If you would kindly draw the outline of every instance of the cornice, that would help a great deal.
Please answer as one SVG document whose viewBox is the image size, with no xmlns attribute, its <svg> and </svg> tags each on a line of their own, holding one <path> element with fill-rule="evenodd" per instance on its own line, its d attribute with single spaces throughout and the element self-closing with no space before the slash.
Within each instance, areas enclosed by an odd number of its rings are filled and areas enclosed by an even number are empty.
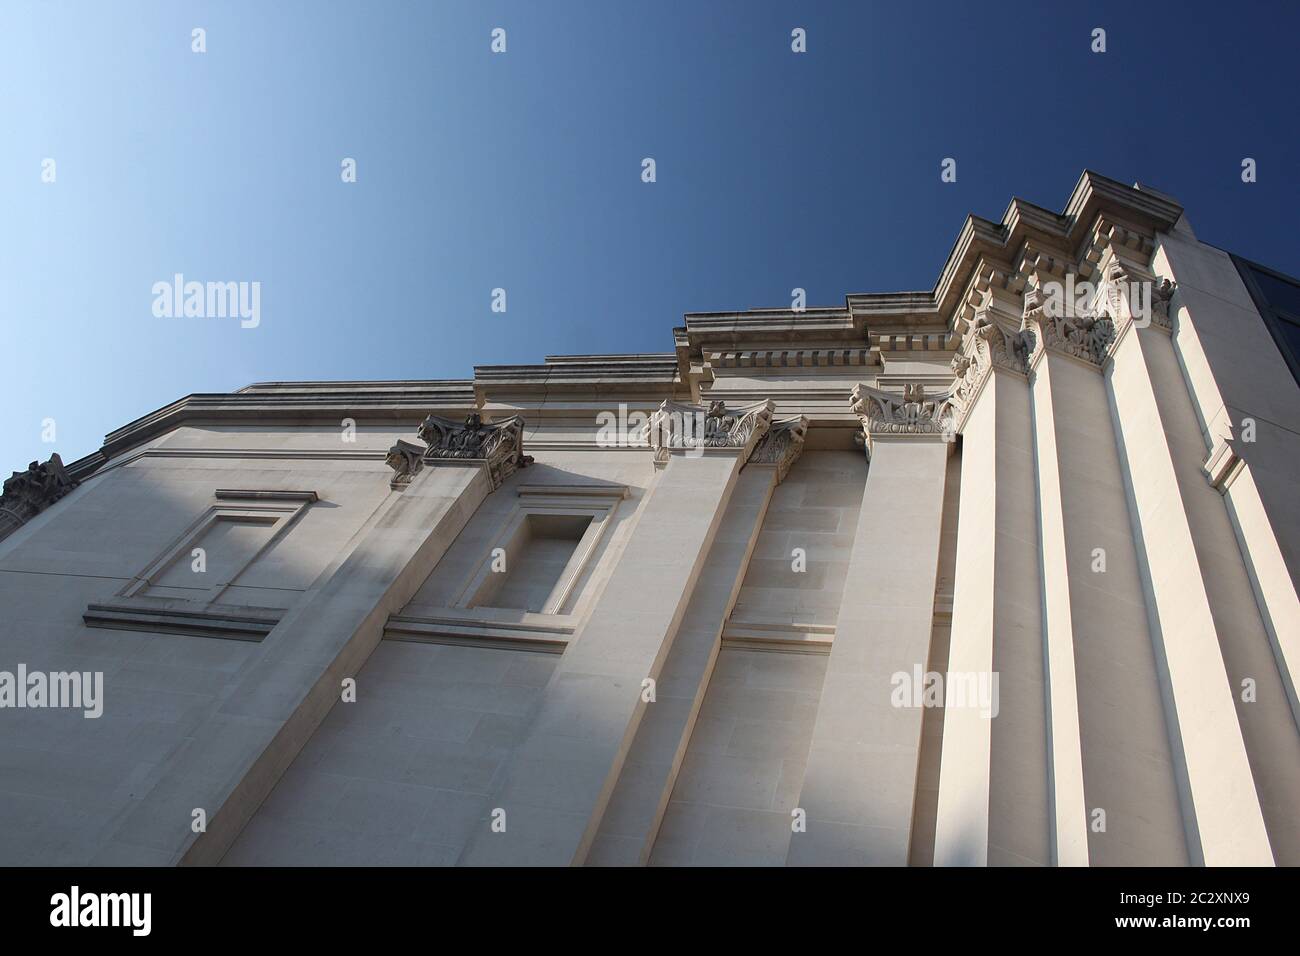
<svg viewBox="0 0 1300 956">
<path fill-rule="evenodd" d="M 1158 233 L 1170 230 L 1183 212 L 1179 204 L 1165 195 L 1084 171 L 1060 213 L 1013 197 L 999 222 L 970 215 L 963 223 L 931 291 L 849 294 L 840 307 L 690 313 L 673 333 L 673 352 L 550 356 L 540 365 L 477 366 L 472 380 L 365 382 L 265 382 L 228 394 L 191 394 L 109 433 L 101 449 L 66 466 L 74 481 L 86 477 L 111 459 L 185 423 L 204 420 L 229 422 L 365 419 L 411 420 L 433 411 L 456 417 L 474 410 L 521 408 L 535 421 L 611 399 L 655 403 L 688 395 L 697 399 L 716 369 L 753 368 L 779 375 L 782 369 L 881 367 L 884 356 L 901 355 L 906 361 L 954 358 L 974 325 L 974 313 L 988 291 L 1020 294 L 1030 273 L 1075 272 L 1084 278 L 1100 267 L 1107 248 L 1143 253 Z"/>
</svg>

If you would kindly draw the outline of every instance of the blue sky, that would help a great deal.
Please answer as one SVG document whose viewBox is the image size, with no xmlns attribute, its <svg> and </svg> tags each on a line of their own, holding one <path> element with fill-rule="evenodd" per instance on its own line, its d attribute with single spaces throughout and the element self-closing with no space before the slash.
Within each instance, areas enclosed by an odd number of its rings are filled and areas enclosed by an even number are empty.
<svg viewBox="0 0 1300 956">
<path fill-rule="evenodd" d="M 1059 211 L 1083 168 L 1154 186 L 1181 199 L 1200 238 L 1293 274 L 1300 272 L 1296 50 L 1300 5 L 1289 3 L 1026 3 L 528 2 L 4 2 L 0 9 L 0 318 L 6 359 L 0 377 L 0 471 L 58 452 L 69 462 L 96 449 L 106 432 L 187 393 L 230 391 L 259 380 L 470 377 L 473 365 L 539 362 L 546 353 L 669 350 L 683 312 L 788 306 L 797 285 L 814 305 L 839 305 L 847 292 L 930 289 L 967 213 L 999 218 L 1013 194 Z M 180 272 L 189 280 L 261 282 L 261 325 L 246 330 L 234 319 L 155 317 L 152 286 Z M 1241 183 L 1242 157 L 1258 160 L 1258 183 Z M 807 54 L 791 52 L 792 28 L 807 30 Z M 1107 30 L 1107 52 L 1090 52 L 1092 28 Z M 342 158 L 356 158 L 357 183 L 341 182 Z M 957 182 L 940 182 L 943 158 L 957 159 Z M 491 290 L 506 288 L 507 312 L 491 312 Z M 490 52 L 493 28 L 506 29 L 506 53 Z M 641 182 L 642 158 L 655 158 L 657 182 Z M 206 53 L 191 52 L 193 28 L 206 30 Z M 41 182 L 44 159 L 55 159 L 56 182 Z M 42 442 L 44 420 L 55 420 L 56 442 Z"/>
</svg>

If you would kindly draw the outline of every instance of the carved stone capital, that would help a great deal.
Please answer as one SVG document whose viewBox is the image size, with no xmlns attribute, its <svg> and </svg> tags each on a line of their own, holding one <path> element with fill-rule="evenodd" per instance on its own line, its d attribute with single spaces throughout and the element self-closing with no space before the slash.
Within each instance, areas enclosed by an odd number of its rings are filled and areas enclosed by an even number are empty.
<svg viewBox="0 0 1300 956">
<path fill-rule="evenodd" d="M 758 440 L 768 431 L 775 403 L 765 400 L 729 410 L 722 401 L 713 401 L 707 406 L 665 400 L 647 423 L 647 441 L 655 450 L 656 462 L 665 463 L 673 450 L 681 450 L 701 454 L 708 450 L 738 449 L 743 460 L 748 458 Z"/>
<path fill-rule="evenodd" d="M 395 474 L 390 483 L 390 487 L 397 489 L 406 485 L 422 468 L 425 449 L 419 445 L 399 439 L 389 450 L 385 459 L 386 463 L 394 470 Z"/>
<path fill-rule="evenodd" d="M 24 472 L 13 472 L 11 477 L 3 482 L 3 492 L 0 496 L 0 539 L 4 537 L 74 489 L 79 484 L 66 471 L 59 455 L 55 453 L 44 463 L 33 461 Z"/>
<path fill-rule="evenodd" d="M 1023 376 L 1027 374 L 1030 359 L 1034 352 L 1037 338 L 1032 328 L 1010 331 L 1001 324 L 977 312 L 972 328 L 950 366 L 955 378 L 948 394 L 958 420 L 963 419 L 979 393 L 988 375 L 997 369 Z"/>
<path fill-rule="evenodd" d="M 473 412 L 461 423 L 433 415 L 428 415 L 417 431 L 417 436 L 428 445 L 423 455 L 424 462 L 452 460 L 476 460 L 485 462 L 494 491 L 517 470 L 530 465 L 534 459 L 523 454 L 522 441 L 524 420 L 518 415 L 491 423 L 484 423 L 479 412 Z"/>
<path fill-rule="evenodd" d="M 758 441 L 749 457 L 749 464 L 772 464 L 776 466 L 778 483 L 783 481 L 790 468 L 802 451 L 809 420 L 803 415 L 795 417 L 777 420 L 770 423 L 768 430 Z"/>
<path fill-rule="evenodd" d="M 1100 367 L 1115 336 L 1115 324 L 1109 316 L 1077 309 L 1068 295 L 1052 296 L 1043 289 L 1037 275 L 1030 275 L 1026 288 L 1021 330 L 1035 332 L 1038 349 L 1033 353 L 1035 357 L 1042 351 L 1054 352 L 1072 357 L 1096 368 Z"/>
<path fill-rule="evenodd" d="M 869 457 L 875 442 L 883 440 L 910 439 L 953 440 L 955 424 L 953 404 L 947 395 L 927 399 L 923 384 L 904 384 L 903 396 L 858 384 L 851 393 L 851 408 L 862 420 L 863 430 L 862 437 Z"/>
<path fill-rule="evenodd" d="M 1106 287 L 1098 299 L 1103 311 L 1114 320 L 1118 332 L 1126 329 L 1130 323 L 1139 328 L 1153 327 L 1172 334 L 1172 319 L 1170 313 L 1170 302 L 1177 285 L 1169 279 L 1158 279 L 1153 274 L 1118 255 L 1108 254 L 1104 275 Z"/>
</svg>

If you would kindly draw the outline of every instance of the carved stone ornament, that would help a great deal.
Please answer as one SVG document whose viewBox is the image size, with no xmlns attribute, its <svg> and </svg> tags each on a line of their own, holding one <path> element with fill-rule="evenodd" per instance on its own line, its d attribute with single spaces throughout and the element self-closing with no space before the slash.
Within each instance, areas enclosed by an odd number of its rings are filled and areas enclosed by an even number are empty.
<svg viewBox="0 0 1300 956">
<path fill-rule="evenodd" d="M 3 493 L 0 497 L 0 538 L 4 537 L 77 487 L 78 482 L 69 476 L 59 455 L 55 453 L 44 463 L 33 461 L 24 472 L 13 472 L 11 477 L 3 482 Z"/>
<path fill-rule="evenodd" d="M 948 395 L 927 399 L 922 383 L 905 384 L 902 397 L 860 384 L 855 386 L 851 394 L 851 408 L 862 420 L 864 430 L 860 438 L 870 456 L 873 443 L 883 438 L 897 436 L 922 437 L 941 437 L 947 441 L 953 440 L 955 425 L 954 407 Z"/>
<path fill-rule="evenodd" d="M 927 398 L 923 384 L 905 384 L 902 397 L 860 384 L 854 387 L 852 394 L 852 410 L 861 417 L 868 432 L 879 434 L 940 434 L 950 427 L 951 409 L 947 397 Z"/>
<path fill-rule="evenodd" d="M 949 397 L 958 415 L 964 415 L 986 376 L 996 367 L 1023 375 L 1027 373 L 1029 361 L 1036 347 L 1036 336 L 1032 328 L 1011 332 L 977 311 L 974 325 L 961 351 L 955 355 L 950 367 L 955 378 L 949 393 Z"/>
<path fill-rule="evenodd" d="M 1172 331 L 1172 318 L 1170 314 L 1170 304 L 1172 297 L 1176 290 L 1176 283 L 1169 279 L 1164 278 L 1154 287 L 1151 306 L 1152 312 L 1152 324 L 1168 331 Z"/>
<path fill-rule="evenodd" d="M 523 454 L 522 439 L 524 424 L 522 417 L 516 415 L 498 422 L 484 423 L 479 412 L 473 412 L 461 423 L 434 415 L 428 415 L 417 431 L 417 437 L 428 445 L 423 454 L 423 461 L 452 460 L 482 460 L 487 464 L 494 491 L 517 470 L 526 467 L 533 462 L 532 457 Z"/>
<path fill-rule="evenodd" d="M 423 462 L 424 447 L 414 443 L 399 439 L 388 451 L 385 461 L 396 472 L 390 484 L 394 488 L 408 484 L 411 480 L 422 468 Z"/>
<path fill-rule="evenodd" d="M 723 401 L 712 401 L 708 407 L 665 400 L 647 422 L 647 441 L 655 450 L 656 462 L 666 462 L 672 450 L 695 450 L 735 448 L 747 454 L 770 427 L 774 404 L 767 400 L 728 410 Z"/>
<path fill-rule="evenodd" d="M 809 420 L 803 415 L 795 417 L 777 420 L 771 423 L 766 433 L 759 439 L 749 457 L 749 464 L 776 464 L 778 483 L 783 480 L 792 465 L 802 451 Z"/>
<path fill-rule="evenodd" d="M 1131 270 L 1117 257 L 1111 261 L 1106 273 L 1109 288 L 1107 298 L 1117 322 L 1121 326 L 1131 319 L 1135 310 L 1131 301 L 1127 310 L 1118 309 L 1118 301 L 1123 296 L 1140 295 L 1144 301 L 1139 304 L 1140 309 L 1149 314 L 1149 325 L 1172 333 L 1172 319 L 1170 315 L 1170 301 L 1176 290 L 1176 283 L 1166 278 L 1157 280 L 1143 270 Z"/>
<path fill-rule="evenodd" d="M 1105 358 L 1108 347 L 1115 336 L 1115 324 L 1109 316 L 1093 314 L 1053 315 L 1053 309 L 1048 307 L 1049 298 L 1043 293 L 1037 276 L 1030 276 L 1024 299 L 1024 313 L 1020 330 L 1036 331 L 1044 349 L 1072 356 L 1099 367 Z M 1062 311 L 1068 311 L 1074 307 L 1070 305 Z"/>
</svg>

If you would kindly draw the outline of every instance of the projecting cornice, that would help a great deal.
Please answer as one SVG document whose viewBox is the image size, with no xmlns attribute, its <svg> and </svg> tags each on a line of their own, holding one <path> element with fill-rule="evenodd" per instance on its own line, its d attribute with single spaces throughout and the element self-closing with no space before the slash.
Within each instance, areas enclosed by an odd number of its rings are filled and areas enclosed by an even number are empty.
<svg viewBox="0 0 1300 956">
<path fill-rule="evenodd" d="M 109 433 L 101 450 L 66 466 L 74 481 L 85 478 L 107 462 L 187 422 L 266 422 L 367 420 L 417 420 L 430 411 L 456 418 L 476 410 L 498 421 L 522 413 L 533 430 L 554 426 L 581 431 L 601 412 L 620 407 L 650 413 L 665 401 L 704 400 L 719 372 L 731 378 L 730 389 L 747 396 L 779 394 L 785 412 L 802 411 L 802 402 L 842 395 L 846 368 L 874 369 L 887 386 L 899 376 L 936 385 L 952 359 L 965 355 L 978 310 L 990 294 L 999 302 L 1022 296 L 1031 275 L 1096 279 L 1118 257 L 1127 276 L 1148 266 L 1155 235 L 1171 229 L 1183 212 L 1178 203 L 1160 193 L 1123 184 L 1085 170 L 1060 213 L 1014 198 L 998 222 L 971 216 L 964 223 L 931 291 L 849 294 L 840 307 L 687 313 L 684 325 L 674 329 L 672 353 L 549 356 L 539 365 L 476 366 L 473 380 L 372 382 L 275 382 L 253 385 L 232 394 L 192 394 Z M 1078 327 L 1038 336 L 1037 347 L 1059 340 L 1077 345 Z M 764 377 L 805 378 L 768 390 Z M 1090 326 L 1085 351 L 1092 362 L 1096 337 Z"/>
<path fill-rule="evenodd" d="M 1008 283 L 1017 294 L 1025 281 L 1019 266 L 1027 246 L 1035 255 L 1052 254 L 1062 265 L 1086 278 L 1098 258 L 1093 247 L 1098 222 L 1121 224 L 1129 232 L 1148 241 L 1158 232 L 1170 230 L 1183 211 L 1178 203 L 1159 193 L 1132 187 L 1085 170 L 1060 214 L 1019 199 L 1012 200 L 999 223 L 971 215 L 964 223 L 932 291 L 848 294 L 844 308 L 811 308 L 805 311 L 768 310 L 722 313 L 687 313 L 685 328 L 674 332 L 678 365 L 683 374 L 707 362 L 710 352 L 724 356 L 819 349 L 825 352 L 856 348 L 954 351 L 980 295 L 990 283 Z M 780 351 L 770 348 L 770 343 L 779 341 L 793 346 Z"/>
<path fill-rule="evenodd" d="M 476 405 L 472 380 L 434 380 L 428 381 L 356 382 L 278 382 L 254 384 L 233 393 L 202 393 L 186 396 L 107 434 L 100 450 L 68 464 L 67 471 L 75 480 L 85 479 L 109 460 L 185 424 L 198 421 L 257 422 L 329 421 L 337 424 L 348 417 L 395 421 L 418 419 L 433 409 L 453 415 L 466 413 Z"/>
</svg>

